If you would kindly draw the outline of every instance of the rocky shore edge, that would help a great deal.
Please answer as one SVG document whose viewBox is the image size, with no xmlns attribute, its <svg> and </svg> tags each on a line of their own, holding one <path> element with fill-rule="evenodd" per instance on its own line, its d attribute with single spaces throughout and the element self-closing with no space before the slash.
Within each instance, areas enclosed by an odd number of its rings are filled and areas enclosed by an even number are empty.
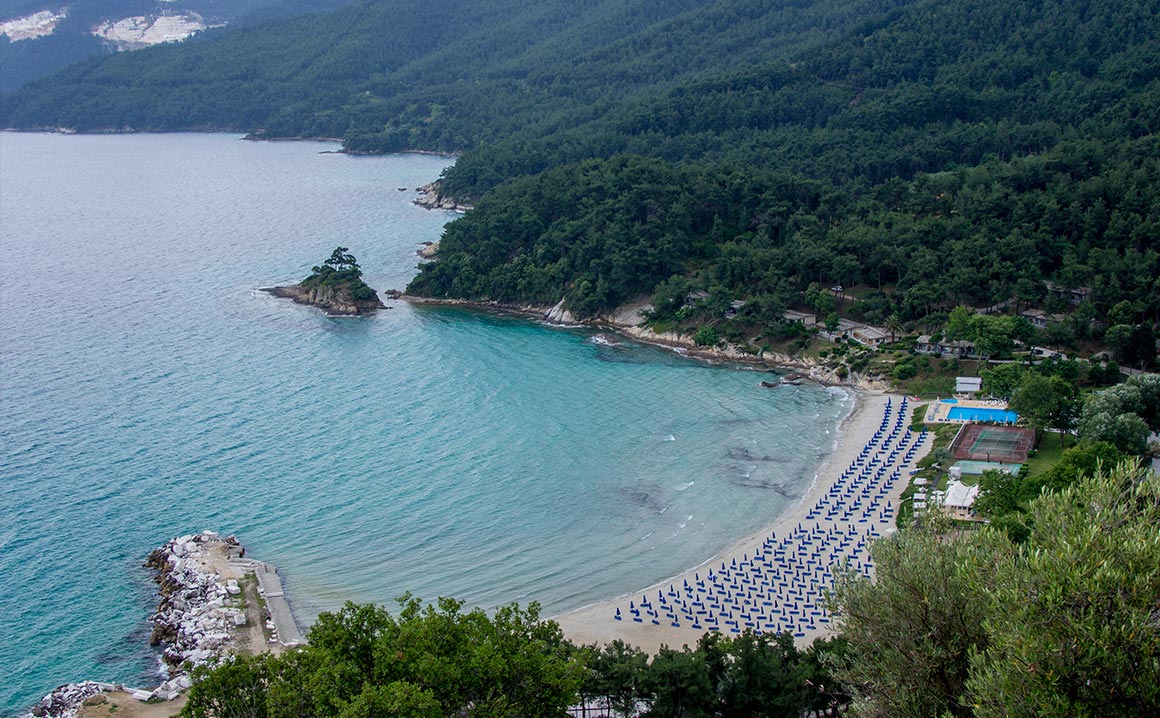
<svg viewBox="0 0 1160 718">
<path fill-rule="evenodd" d="M 453 199 L 442 194 L 440 182 L 438 180 L 419 187 L 415 189 L 419 194 L 417 198 L 413 200 L 413 204 L 428 209 L 440 209 L 461 212 L 466 212 L 472 209 L 472 205 L 460 204 Z"/>
<path fill-rule="evenodd" d="M 629 305 L 609 314 L 582 320 L 576 318 L 563 307 L 563 301 L 552 307 L 536 305 L 434 298 L 399 294 L 398 299 L 421 305 L 455 306 L 515 315 L 557 326 L 587 327 L 615 333 L 639 343 L 674 350 L 685 356 L 713 363 L 724 362 L 771 370 L 788 370 L 795 373 L 794 380 L 804 379 L 825 386 L 841 386 L 868 391 L 881 392 L 890 390 L 890 385 L 876 377 L 853 373 L 844 378 L 820 363 L 809 359 L 800 359 L 778 352 L 766 351 L 755 353 L 729 343 L 714 347 L 697 346 L 692 336 L 674 332 L 658 333 L 646 325 L 642 312 L 646 305 Z"/>
<path fill-rule="evenodd" d="M 155 581 L 159 584 L 160 599 L 157 611 L 150 619 L 153 627 L 149 643 L 153 646 L 164 645 L 162 660 L 167 667 L 172 681 L 188 674 L 189 670 L 219 656 L 232 638 L 232 629 L 245 623 L 244 610 L 225 606 L 231 596 L 240 596 L 241 590 L 236 580 L 224 582 L 216 572 L 209 572 L 200 561 L 207 553 L 208 544 L 220 542 L 226 546 L 227 554 L 235 550 L 240 554 L 243 549 L 234 535 L 219 538 L 215 532 L 205 531 L 200 534 L 181 536 L 150 553 L 144 565 L 157 571 Z M 157 690 L 162 692 L 167 686 L 164 682 Z"/>
<path fill-rule="evenodd" d="M 214 567 L 214 552 L 228 560 L 243 559 L 245 550 L 234 535 L 222 536 L 215 532 L 206 530 L 198 534 L 184 535 L 173 539 L 150 553 L 144 565 L 155 570 L 160 596 L 156 612 L 149 619 L 153 626 L 149 645 L 163 645 L 161 660 L 167 678 L 153 689 L 133 688 L 120 683 L 85 681 L 60 686 L 40 700 L 28 714 L 37 718 L 76 718 L 79 708 L 103 693 L 123 692 L 140 701 L 172 701 L 193 684 L 189 673 L 196 667 L 214 662 L 232 649 L 237 631 L 247 623 L 241 588 L 237 579 L 226 579 Z M 246 559 L 245 563 L 272 568 Z M 267 622 L 267 628 L 273 630 L 273 624 Z"/>
<path fill-rule="evenodd" d="M 356 300 L 352 298 L 351 293 L 339 287 L 327 286 L 306 287 L 301 284 L 286 286 L 264 287 L 259 290 L 277 297 L 290 299 L 296 303 L 317 307 L 331 316 L 364 316 L 372 314 L 378 310 L 388 308 L 377 295 L 371 300 Z"/>
</svg>

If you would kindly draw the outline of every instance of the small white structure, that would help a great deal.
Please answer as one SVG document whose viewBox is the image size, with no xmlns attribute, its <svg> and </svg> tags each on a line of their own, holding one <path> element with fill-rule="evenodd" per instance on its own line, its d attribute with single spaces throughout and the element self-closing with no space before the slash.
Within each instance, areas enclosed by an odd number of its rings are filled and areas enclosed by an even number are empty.
<svg viewBox="0 0 1160 718">
<path fill-rule="evenodd" d="M 866 346 L 875 347 L 882 342 L 890 338 L 890 334 L 886 330 L 869 325 L 858 325 L 850 332 L 850 337 L 859 343 Z"/>
<path fill-rule="evenodd" d="M 814 326 L 817 322 L 816 317 L 812 314 L 791 310 L 787 310 L 783 316 L 786 322 L 799 323 L 806 327 Z"/>
<path fill-rule="evenodd" d="M 951 479 L 948 484 L 942 504 L 953 518 L 961 520 L 978 520 L 972 507 L 979 490 L 978 486 L 969 486 L 957 480 Z"/>
<path fill-rule="evenodd" d="M 982 387 L 982 379 L 978 377 L 956 377 L 956 388 L 955 390 L 957 394 L 968 393 L 976 393 L 981 391 Z"/>
</svg>

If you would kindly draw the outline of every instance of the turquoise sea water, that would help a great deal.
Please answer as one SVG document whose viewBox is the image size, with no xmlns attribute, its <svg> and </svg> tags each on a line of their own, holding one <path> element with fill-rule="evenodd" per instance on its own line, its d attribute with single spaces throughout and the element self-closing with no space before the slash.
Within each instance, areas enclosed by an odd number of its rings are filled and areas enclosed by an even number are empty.
<svg viewBox="0 0 1160 718">
<path fill-rule="evenodd" d="M 403 287 L 414 271 L 418 243 L 435 239 L 452 214 L 414 208 L 411 189 L 436 177 L 449 160 L 419 155 L 361 158 L 323 153 L 334 146 L 316 143 L 248 143 L 223 135 L 68 136 L 0 134 L 0 716 L 18 712 L 60 683 L 87 678 L 149 684 L 157 662 L 145 644 L 154 588 L 140 563 L 151 548 L 178 534 L 209 528 L 237 533 L 253 554 L 278 565 L 301 623 L 349 599 L 387 603 L 407 590 L 428 599 L 447 594 L 481 606 L 538 600 L 549 615 L 630 591 L 706 560 L 731 542 L 767 524 L 806 488 L 852 400 L 842 392 L 807 386 L 762 390 L 753 372 L 704 366 L 659 349 L 601 344 L 588 330 L 567 330 L 461 310 L 397 305 L 374 319 L 335 319 L 253 290 L 301 278 L 338 244 L 350 247 L 375 288 Z"/>
</svg>

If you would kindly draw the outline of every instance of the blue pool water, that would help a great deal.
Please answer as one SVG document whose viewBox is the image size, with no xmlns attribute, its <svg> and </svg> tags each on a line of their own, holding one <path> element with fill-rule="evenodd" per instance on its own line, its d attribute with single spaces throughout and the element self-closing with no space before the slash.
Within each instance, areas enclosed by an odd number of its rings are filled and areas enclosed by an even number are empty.
<svg viewBox="0 0 1160 718">
<path fill-rule="evenodd" d="M 149 684 L 156 669 L 145 622 L 156 602 L 143 557 L 170 537 L 207 528 L 237 533 L 255 556 L 279 565 L 296 616 L 304 622 L 351 599 L 389 604 L 406 590 L 429 600 L 445 594 L 482 607 L 539 600 L 549 615 L 640 588 L 691 567 L 771 521 L 801 496 L 833 442 L 835 425 L 852 407 L 847 392 L 807 385 L 761 390 L 755 373 L 692 363 L 673 353 L 502 317 L 401 303 L 372 319 L 333 319 L 254 289 L 298 280 L 339 244 L 352 249 L 373 288 L 402 288 L 414 273 L 419 242 L 435 240 L 452 214 L 417 209 L 408 190 L 435 179 L 449 160 L 429 156 L 347 157 L 320 143 L 253 143 L 222 135 L 71 136 L 0 133 L 0 716 L 18 712 L 61 683 L 87 678 Z"/>
<path fill-rule="evenodd" d="M 941 403 L 953 405 L 958 403 L 958 400 L 953 398 L 946 398 L 948 399 L 943 399 L 942 398 Z"/>
<path fill-rule="evenodd" d="M 1017 421 L 1018 415 L 1014 412 L 1006 410 L 993 408 L 981 408 L 953 407 L 949 410 L 948 418 L 952 420 L 1013 424 Z"/>
</svg>

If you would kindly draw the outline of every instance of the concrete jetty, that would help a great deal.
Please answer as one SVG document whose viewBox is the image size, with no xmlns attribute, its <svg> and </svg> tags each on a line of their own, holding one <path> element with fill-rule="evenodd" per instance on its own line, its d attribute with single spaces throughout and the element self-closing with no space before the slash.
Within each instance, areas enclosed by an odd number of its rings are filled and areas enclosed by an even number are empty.
<svg viewBox="0 0 1160 718">
<path fill-rule="evenodd" d="M 233 558 L 230 562 L 246 573 L 253 572 L 258 580 L 259 590 L 265 601 L 267 609 L 274 626 L 275 636 L 279 642 L 285 646 L 296 646 L 305 643 L 304 639 L 294 619 L 283 589 L 282 584 L 274 566 L 263 562 L 250 559 Z"/>
</svg>

